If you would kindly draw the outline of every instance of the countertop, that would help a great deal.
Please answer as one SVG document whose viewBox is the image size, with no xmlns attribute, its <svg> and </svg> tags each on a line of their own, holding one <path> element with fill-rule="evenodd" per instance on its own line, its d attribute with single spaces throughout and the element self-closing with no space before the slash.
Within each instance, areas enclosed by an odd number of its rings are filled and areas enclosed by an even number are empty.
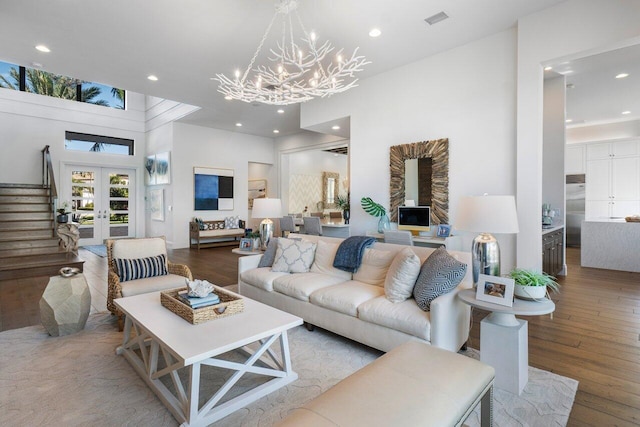
<svg viewBox="0 0 640 427">
<path fill-rule="evenodd" d="M 564 228 L 564 224 L 554 224 L 549 228 L 543 228 L 542 231 L 542 235 L 544 235 L 561 229 Z"/>
</svg>

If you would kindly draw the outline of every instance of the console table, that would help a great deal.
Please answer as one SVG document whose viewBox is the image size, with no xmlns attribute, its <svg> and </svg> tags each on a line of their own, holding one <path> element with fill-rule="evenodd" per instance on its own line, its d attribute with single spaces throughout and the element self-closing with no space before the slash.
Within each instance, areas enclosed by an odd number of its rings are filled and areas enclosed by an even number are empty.
<svg viewBox="0 0 640 427">
<path fill-rule="evenodd" d="M 528 322 L 514 317 L 518 315 L 532 316 L 552 313 L 555 309 L 555 304 L 550 300 L 546 298 L 542 301 L 530 301 L 515 299 L 512 307 L 503 306 L 484 301 L 476 300 L 476 289 L 466 289 L 456 294 L 465 304 L 492 312 L 481 321 L 480 338 L 480 355 L 481 361 L 494 367 L 496 374 L 496 379 L 495 383 L 497 387 L 515 394 L 519 395 L 528 381 Z"/>
<path fill-rule="evenodd" d="M 454 251 L 462 251 L 462 241 L 461 236 L 456 235 L 443 238 L 432 236 L 413 236 L 413 241 L 415 246 L 436 247 L 444 246 L 446 249 Z M 373 237 L 382 243 L 384 240 L 384 234 L 376 232 L 367 232 L 367 236 Z"/>
</svg>

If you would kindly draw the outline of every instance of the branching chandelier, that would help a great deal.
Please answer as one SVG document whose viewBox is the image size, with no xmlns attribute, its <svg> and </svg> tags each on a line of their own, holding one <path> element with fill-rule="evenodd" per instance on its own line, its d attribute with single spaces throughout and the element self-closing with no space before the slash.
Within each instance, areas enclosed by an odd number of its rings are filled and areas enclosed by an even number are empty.
<svg viewBox="0 0 640 427">
<path fill-rule="evenodd" d="M 318 47 L 315 32 L 308 33 L 303 24 L 297 11 L 298 0 L 280 0 L 275 13 L 254 55 L 244 73 L 237 69 L 233 80 L 222 74 L 217 74 L 218 90 L 227 99 L 234 99 L 249 103 L 258 102 L 273 105 L 285 105 L 307 101 L 317 97 L 325 97 L 345 91 L 355 86 L 358 79 L 353 74 L 362 70 L 362 66 L 370 63 L 362 56 L 357 56 L 358 47 L 350 58 L 344 57 L 342 48 L 332 57 L 327 56 L 335 49 L 328 40 Z M 270 49 L 269 65 L 259 65 L 254 68 L 254 64 L 278 16 L 282 17 L 282 38 L 277 44 L 277 49 Z M 299 47 L 294 38 L 294 15 L 303 34 L 300 40 L 305 48 Z"/>
</svg>

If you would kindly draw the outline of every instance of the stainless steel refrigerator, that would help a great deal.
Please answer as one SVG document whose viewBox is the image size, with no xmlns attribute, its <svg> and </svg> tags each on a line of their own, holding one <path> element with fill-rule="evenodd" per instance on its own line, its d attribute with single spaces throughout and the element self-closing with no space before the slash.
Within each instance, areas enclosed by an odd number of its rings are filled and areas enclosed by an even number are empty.
<svg viewBox="0 0 640 427">
<path fill-rule="evenodd" d="M 571 175 L 566 175 L 566 232 L 567 246 L 572 246 L 579 247 L 581 236 L 581 224 L 585 217 L 585 193 L 586 183 L 584 174 L 575 174 Z"/>
</svg>

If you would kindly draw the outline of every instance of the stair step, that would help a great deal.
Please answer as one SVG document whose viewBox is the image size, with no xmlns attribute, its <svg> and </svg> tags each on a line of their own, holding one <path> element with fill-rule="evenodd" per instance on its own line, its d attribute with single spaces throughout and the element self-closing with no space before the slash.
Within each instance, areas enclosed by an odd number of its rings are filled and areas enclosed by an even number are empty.
<svg viewBox="0 0 640 427">
<path fill-rule="evenodd" d="M 8 187 L 0 185 L 0 196 L 11 195 L 34 196 L 49 196 L 49 188 L 42 188 L 42 186 L 34 188 L 35 187 L 13 187 L 15 186 Z"/>
<path fill-rule="evenodd" d="M 5 213 L 20 213 L 43 212 L 52 213 L 51 205 L 47 202 L 48 203 L 31 203 L 27 204 L 23 203 L 0 203 L 0 212 Z"/>
<path fill-rule="evenodd" d="M 50 236 L 46 238 L 41 238 L 37 240 L 32 239 L 30 236 L 24 236 L 20 239 L 3 241 L 0 241 L 0 251 L 15 250 L 27 249 L 42 248 L 50 247 L 57 248 L 59 245 L 59 238 Z"/>
<path fill-rule="evenodd" d="M 10 230 L 6 231 L 0 230 L 0 242 L 5 241 L 21 240 L 32 239 L 38 239 L 49 238 L 53 237 L 53 230 L 50 228 L 46 229 L 35 229 L 27 230 L 29 235 L 25 235 L 25 230 Z"/>
<path fill-rule="evenodd" d="M 49 195 L 4 195 L 0 194 L 0 204 L 10 204 L 23 203 L 27 204 L 34 203 L 49 203 Z"/>
<path fill-rule="evenodd" d="M 53 219 L 46 220 L 33 220 L 11 221 L 0 221 L 0 232 L 9 231 L 19 231 L 17 230 L 27 231 L 45 229 L 52 230 Z"/>
<path fill-rule="evenodd" d="M 22 221 L 45 220 L 52 220 L 53 216 L 52 212 L 47 211 L 25 212 L 4 212 L 0 211 L 0 221 Z"/>
<path fill-rule="evenodd" d="M 45 255 L 56 254 L 61 253 L 66 251 L 58 246 L 39 247 L 31 248 L 14 249 L 0 250 L 0 259 L 6 258 L 17 257 L 29 256 L 36 255 Z"/>
<path fill-rule="evenodd" d="M 12 257 L 0 259 L 0 280 L 14 279 L 19 278 L 43 276 L 47 275 L 52 276 L 57 275 L 61 267 L 74 267 L 82 271 L 84 261 L 74 254 L 65 252 L 46 255 L 37 255 L 17 257 Z"/>
</svg>

